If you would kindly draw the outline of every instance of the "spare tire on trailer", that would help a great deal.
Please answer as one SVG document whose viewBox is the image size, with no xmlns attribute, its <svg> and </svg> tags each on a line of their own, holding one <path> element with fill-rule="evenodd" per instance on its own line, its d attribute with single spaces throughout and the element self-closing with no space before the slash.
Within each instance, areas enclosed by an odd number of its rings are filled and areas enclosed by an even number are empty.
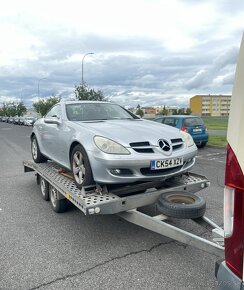
<svg viewBox="0 0 244 290">
<path fill-rule="evenodd" d="M 182 192 L 166 192 L 161 195 L 158 199 L 157 203 L 158 209 L 161 213 L 167 216 L 182 219 L 193 219 L 198 218 L 203 216 L 206 210 L 206 203 L 204 199 L 203 198 L 190 193 Z"/>
</svg>

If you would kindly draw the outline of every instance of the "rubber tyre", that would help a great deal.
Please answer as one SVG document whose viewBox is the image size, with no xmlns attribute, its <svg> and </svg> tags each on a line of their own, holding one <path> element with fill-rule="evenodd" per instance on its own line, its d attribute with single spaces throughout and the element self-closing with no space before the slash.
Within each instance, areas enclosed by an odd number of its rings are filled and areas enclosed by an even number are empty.
<svg viewBox="0 0 244 290">
<path fill-rule="evenodd" d="M 58 199 L 59 194 L 60 194 L 54 187 L 50 186 L 49 189 L 50 187 L 49 193 L 50 197 L 50 201 L 52 209 L 57 213 L 62 213 L 66 211 L 68 203 L 67 199 Z"/>
<path fill-rule="evenodd" d="M 42 163 L 47 161 L 47 158 L 43 155 L 42 154 L 40 151 L 39 146 L 37 141 L 36 136 L 33 136 L 31 139 L 31 149 L 32 157 L 36 164 L 37 163 Z"/>
<path fill-rule="evenodd" d="M 202 148 L 204 148 L 206 146 L 207 142 L 203 142 L 197 147 Z"/>
<path fill-rule="evenodd" d="M 49 201 L 50 197 L 49 196 L 49 184 L 44 178 L 40 177 L 40 185 L 42 197 L 45 201 Z"/>
<path fill-rule="evenodd" d="M 158 209 L 161 213 L 167 216 L 182 219 L 193 219 L 198 218 L 203 216 L 206 210 L 206 203 L 204 199 L 203 198 L 190 193 L 180 192 L 170 192 L 168 193 L 163 193 L 159 198 L 157 203 Z"/>
<path fill-rule="evenodd" d="M 73 173 L 74 179 L 76 186 L 80 189 L 84 186 L 90 185 L 94 183 L 92 172 L 89 160 L 85 150 L 84 149 L 81 145 L 76 145 L 73 150 L 71 156 L 71 168 Z M 77 159 L 81 161 L 80 168 L 82 168 L 83 169 L 78 169 L 78 163 L 74 160 L 76 160 L 75 156 L 79 158 Z M 78 177 L 79 173 L 75 173 L 76 168 L 80 173 L 81 174 L 81 178 Z"/>
</svg>

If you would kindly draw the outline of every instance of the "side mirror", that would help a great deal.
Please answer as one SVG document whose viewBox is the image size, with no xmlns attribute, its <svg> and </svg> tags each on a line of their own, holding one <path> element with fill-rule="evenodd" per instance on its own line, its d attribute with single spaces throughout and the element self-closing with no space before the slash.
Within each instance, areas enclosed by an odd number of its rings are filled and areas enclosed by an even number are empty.
<svg viewBox="0 0 244 290">
<path fill-rule="evenodd" d="M 60 119 L 56 117 L 46 117 L 45 119 L 44 117 L 44 122 L 47 124 L 53 124 L 60 125 L 61 123 Z"/>
</svg>

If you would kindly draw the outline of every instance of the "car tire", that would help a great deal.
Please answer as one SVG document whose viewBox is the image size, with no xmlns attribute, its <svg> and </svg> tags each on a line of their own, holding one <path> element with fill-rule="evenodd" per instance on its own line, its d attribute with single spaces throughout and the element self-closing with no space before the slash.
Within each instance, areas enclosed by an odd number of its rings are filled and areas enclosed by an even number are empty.
<svg viewBox="0 0 244 290">
<path fill-rule="evenodd" d="M 92 172 L 89 160 L 86 152 L 82 146 L 80 145 L 76 145 L 73 150 L 71 156 L 71 167 L 73 174 L 74 179 L 76 186 L 80 189 L 84 186 L 90 185 L 94 183 L 93 178 Z"/>
<path fill-rule="evenodd" d="M 50 185 L 49 189 L 50 201 L 52 209 L 57 213 L 62 213 L 66 211 L 68 203 L 67 199 L 59 199 L 59 194 L 60 194 L 57 189 Z"/>
<path fill-rule="evenodd" d="M 36 164 L 37 163 L 42 163 L 47 161 L 47 158 L 43 155 L 42 154 L 40 151 L 39 146 L 37 141 L 36 136 L 33 136 L 31 140 L 31 149 L 32 157 Z"/>
<path fill-rule="evenodd" d="M 180 192 L 169 192 L 167 193 L 163 193 L 159 198 L 157 202 L 158 210 L 163 214 L 167 216 L 182 219 L 193 219 L 198 218 L 203 216 L 206 210 L 206 203 L 204 199 L 203 198 L 190 193 Z"/>
<path fill-rule="evenodd" d="M 202 142 L 199 146 L 199 148 L 204 148 L 206 146 L 207 142 Z"/>
<path fill-rule="evenodd" d="M 40 177 L 40 185 L 42 197 L 45 201 L 49 201 L 49 184 L 44 178 Z"/>
</svg>

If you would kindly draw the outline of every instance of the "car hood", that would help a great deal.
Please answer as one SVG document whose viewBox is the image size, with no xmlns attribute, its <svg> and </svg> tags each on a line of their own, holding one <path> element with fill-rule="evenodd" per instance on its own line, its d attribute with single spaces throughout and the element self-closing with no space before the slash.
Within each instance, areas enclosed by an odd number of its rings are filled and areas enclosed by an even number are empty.
<svg viewBox="0 0 244 290">
<path fill-rule="evenodd" d="M 148 141 L 152 145 L 157 145 L 159 139 L 165 139 L 167 140 L 177 138 L 183 138 L 180 134 L 180 130 L 173 127 L 161 124 L 151 121 L 144 120 L 138 119 L 140 120 L 134 119 L 136 120 L 109 120 L 93 122 L 76 122 L 83 127 L 89 128 L 89 130 L 93 131 L 94 135 L 97 135 L 111 139 L 120 143 L 125 146 L 129 146 L 129 143 L 136 142 L 143 142 Z"/>
</svg>

